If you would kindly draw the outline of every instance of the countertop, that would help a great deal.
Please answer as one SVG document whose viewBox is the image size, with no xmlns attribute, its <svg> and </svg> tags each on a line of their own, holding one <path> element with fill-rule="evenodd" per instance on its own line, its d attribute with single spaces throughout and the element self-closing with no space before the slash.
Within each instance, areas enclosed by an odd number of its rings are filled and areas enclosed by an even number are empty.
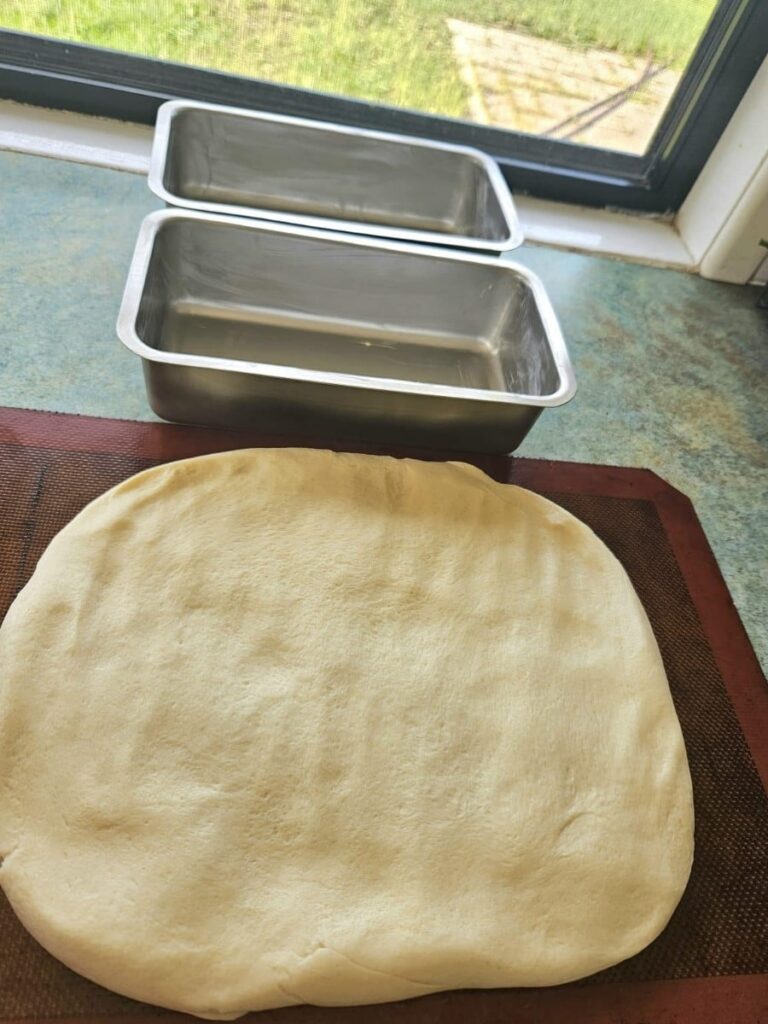
<svg viewBox="0 0 768 1024">
<path fill-rule="evenodd" d="M 569 346 L 579 385 L 577 397 L 566 407 L 545 412 L 517 454 L 524 456 L 647 467 L 691 497 L 759 657 L 768 665 L 768 317 L 756 308 L 757 289 L 710 282 L 689 274 L 526 245 L 513 257 L 540 275 L 549 291 Z M 116 341 L 114 324 L 140 218 L 159 205 L 138 175 L 2 151 L 0 163 L 0 405 L 124 418 L 155 419 L 146 402 L 139 361 Z"/>
</svg>

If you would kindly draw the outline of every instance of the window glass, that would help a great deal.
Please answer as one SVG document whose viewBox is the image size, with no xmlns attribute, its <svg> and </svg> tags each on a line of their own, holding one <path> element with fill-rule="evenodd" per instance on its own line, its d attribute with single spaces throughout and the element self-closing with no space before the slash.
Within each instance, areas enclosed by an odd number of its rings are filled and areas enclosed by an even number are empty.
<svg viewBox="0 0 768 1024">
<path fill-rule="evenodd" d="M 0 0 L 0 26 L 347 96 L 635 154 L 644 154 L 718 0 Z"/>
</svg>

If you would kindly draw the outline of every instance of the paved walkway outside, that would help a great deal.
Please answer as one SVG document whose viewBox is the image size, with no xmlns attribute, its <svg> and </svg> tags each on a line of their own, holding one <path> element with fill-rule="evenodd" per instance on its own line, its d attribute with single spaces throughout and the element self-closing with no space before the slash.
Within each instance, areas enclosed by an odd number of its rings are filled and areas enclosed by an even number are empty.
<svg viewBox="0 0 768 1024">
<path fill-rule="evenodd" d="M 631 153 L 644 152 L 680 79 L 680 72 L 659 66 L 651 59 L 630 58 L 609 50 L 579 49 L 521 33 L 448 19 L 461 76 L 470 93 L 471 119 L 483 123 Z"/>
</svg>

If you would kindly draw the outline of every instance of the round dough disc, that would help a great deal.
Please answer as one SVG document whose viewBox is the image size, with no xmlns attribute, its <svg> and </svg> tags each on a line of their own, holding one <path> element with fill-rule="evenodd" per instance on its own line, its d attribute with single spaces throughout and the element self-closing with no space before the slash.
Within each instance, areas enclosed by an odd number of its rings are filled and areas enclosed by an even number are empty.
<svg viewBox="0 0 768 1024">
<path fill-rule="evenodd" d="M 93 502 L 53 540 L 0 630 L 0 882 L 20 919 L 43 946 L 75 971 L 128 996 L 212 1018 L 294 1003 L 349 1004 L 401 999 L 447 988 L 552 985 L 589 974 L 638 952 L 664 928 L 686 885 L 692 857 L 692 797 L 685 750 L 659 653 L 646 616 L 622 567 L 590 530 L 556 505 L 518 487 L 501 485 L 469 466 L 303 450 L 247 450 L 193 459 L 144 471 Z"/>
</svg>

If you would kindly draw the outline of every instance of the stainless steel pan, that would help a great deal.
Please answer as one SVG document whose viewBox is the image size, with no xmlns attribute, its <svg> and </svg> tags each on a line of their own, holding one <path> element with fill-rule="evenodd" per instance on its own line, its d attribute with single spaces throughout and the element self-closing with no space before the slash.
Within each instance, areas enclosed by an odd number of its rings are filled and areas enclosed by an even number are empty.
<svg viewBox="0 0 768 1024">
<path fill-rule="evenodd" d="M 169 205 L 216 213 L 239 215 L 422 243 L 446 245 L 498 253 L 515 247 L 523 241 L 512 199 L 496 163 L 475 149 L 320 122 L 184 101 L 164 103 L 158 114 L 149 175 L 149 187 Z"/>
<path fill-rule="evenodd" d="M 118 321 L 118 337 L 143 360 L 150 405 L 164 419 L 298 434 L 325 434 L 341 438 L 506 453 L 518 446 L 542 411 L 567 402 L 575 392 L 574 376 L 558 323 L 540 281 L 523 267 L 497 258 L 183 211 L 164 210 L 148 216 L 141 227 Z"/>
</svg>

